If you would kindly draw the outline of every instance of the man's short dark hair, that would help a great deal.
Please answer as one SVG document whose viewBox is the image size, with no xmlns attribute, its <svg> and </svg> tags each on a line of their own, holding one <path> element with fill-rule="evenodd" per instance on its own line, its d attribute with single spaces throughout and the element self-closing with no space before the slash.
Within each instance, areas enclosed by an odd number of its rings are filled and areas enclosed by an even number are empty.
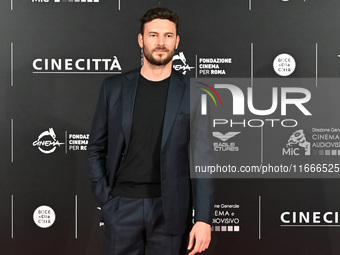
<svg viewBox="0 0 340 255">
<path fill-rule="evenodd" d="M 140 19 L 141 23 L 141 33 L 143 36 L 144 32 L 144 24 L 151 21 L 155 19 L 166 19 L 176 24 L 176 34 L 178 34 L 179 23 L 179 19 L 178 15 L 171 10 L 167 8 L 158 7 L 156 8 L 150 9 L 150 10 L 146 12 L 142 18 Z"/>
</svg>

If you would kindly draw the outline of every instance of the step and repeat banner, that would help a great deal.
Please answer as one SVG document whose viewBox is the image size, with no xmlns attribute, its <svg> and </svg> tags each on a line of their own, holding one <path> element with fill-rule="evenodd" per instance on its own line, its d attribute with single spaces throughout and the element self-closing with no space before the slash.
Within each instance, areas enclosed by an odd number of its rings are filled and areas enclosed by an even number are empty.
<svg viewBox="0 0 340 255">
<path fill-rule="evenodd" d="M 174 57 L 173 68 L 191 77 L 192 96 L 200 102 L 196 118 L 207 124 L 204 135 L 194 131 L 203 144 L 197 148 L 210 157 L 209 162 L 200 159 L 192 165 L 193 178 L 214 178 L 217 187 L 212 226 L 212 242 L 205 254 L 251 255 L 255 254 L 302 255 L 335 255 L 340 253 L 340 225 L 339 221 L 340 201 L 340 100 L 340 30 L 340 2 L 335 0 L 215 0 L 211 1 L 63 0 L 3 0 L 0 4 L 0 113 L 0 156 L 0 254 L 73 254 L 86 255 L 101 254 L 104 229 L 100 212 L 91 193 L 87 172 L 86 150 L 90 128 L 101 83 L 104 78 L 131 70 L 141 65 L 142 54 L 136 40 L 140 29 L 139 18 L 150 8 L 164 6 L 174 10 L 180 17 L 180 45 Z"/>
</svg>

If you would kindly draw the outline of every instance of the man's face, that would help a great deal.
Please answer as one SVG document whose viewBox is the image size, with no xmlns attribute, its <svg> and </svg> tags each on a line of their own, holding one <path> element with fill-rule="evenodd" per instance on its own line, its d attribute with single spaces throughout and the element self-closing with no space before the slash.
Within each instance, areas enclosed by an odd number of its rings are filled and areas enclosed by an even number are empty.
<svg viewBox="0 0 340 255">
<path fill-rule="evenodd" d="M 138 39 L 139 44 L 141 48 L 143 48 L 144 57 L 150 64 L 159 66 L 168 64 L 171 61 L 179 42 L 179 37 L 176 33 L 176 24 L 166 19 L 155 19 L 151 21 L 144 24 L 144 35 L 139 34 Z"/>
</svg>

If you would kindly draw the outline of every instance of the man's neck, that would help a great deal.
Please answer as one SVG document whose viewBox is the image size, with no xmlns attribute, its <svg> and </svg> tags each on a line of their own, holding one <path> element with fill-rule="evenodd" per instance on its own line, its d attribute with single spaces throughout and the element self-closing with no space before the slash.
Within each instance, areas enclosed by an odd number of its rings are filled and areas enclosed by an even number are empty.
<svg viewBox="0 0 340 255">
<path fill-rule="evenodd" d="M 172 62 L 171 60 L 168 64 L 159 66 L 150 64 L 149 62 L 145 61 L 141 69 L 141 75 L 148 80 L 153 81 L 159 81 L 163 80 L 167 78 L 171 75 L 172 67 Z"/>
</svg>

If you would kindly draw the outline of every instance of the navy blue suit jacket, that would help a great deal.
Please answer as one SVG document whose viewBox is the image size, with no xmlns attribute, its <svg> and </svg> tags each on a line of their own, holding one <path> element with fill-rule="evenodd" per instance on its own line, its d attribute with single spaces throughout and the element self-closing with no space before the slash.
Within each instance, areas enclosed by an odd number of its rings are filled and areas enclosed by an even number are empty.
<svg viewBox="0 0 340 255">
<path fill-rule="evenodd" d="M 161 184 L 163 208 L 167 227 L 170 233 L 179 234 L 184 232 L 191 214 L 192 204 L 192 193 L 195 211 L 195 221 L 203 221 L 211 224 L 212 212 L 213 188 L 210 180 L 204 179 L 190 179 L 189 161 L 190 113 L 189 78 L 172 69 L 169 86 L 163 128 L 161 146 Z M 111 190 L 115 182 L 116 171 L 128 153 L 131 133 L 134 105 L 140 68 L 127 73 L 111 77 L 105 79 L 102 85 L 92 127 L 88 149 L 89 174 L 93 192 L 98 203 L 101 207 L 108 201 Z"/>
</svg>

